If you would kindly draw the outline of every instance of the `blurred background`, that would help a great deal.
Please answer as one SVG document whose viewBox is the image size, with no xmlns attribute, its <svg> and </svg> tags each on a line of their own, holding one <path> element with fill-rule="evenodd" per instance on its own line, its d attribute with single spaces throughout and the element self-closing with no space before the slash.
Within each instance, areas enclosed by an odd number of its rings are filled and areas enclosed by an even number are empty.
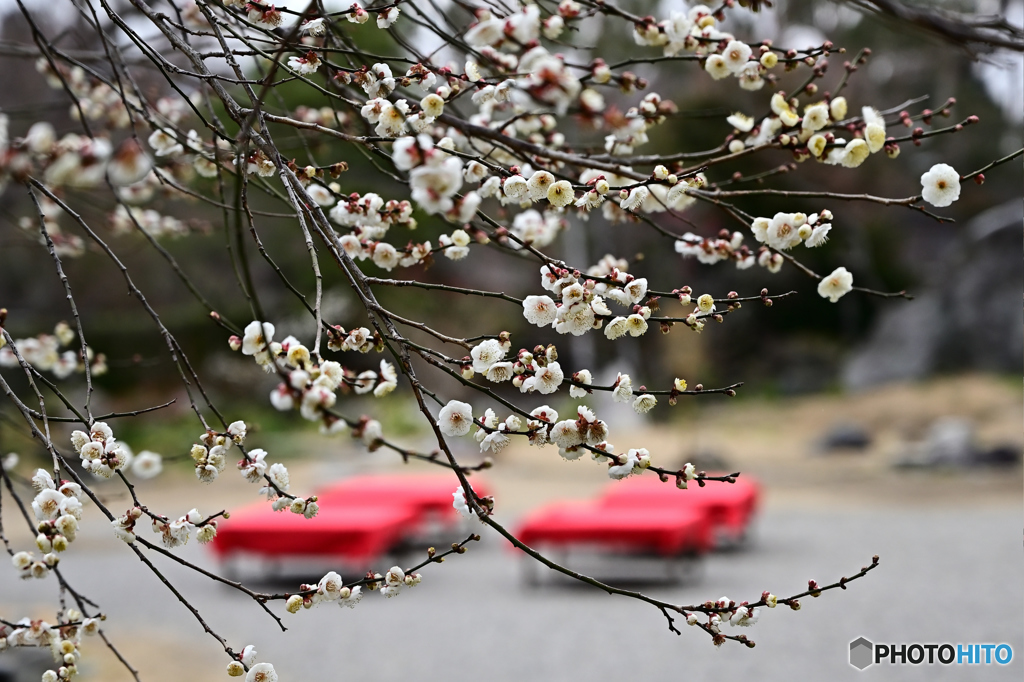
<svg viewBox="0 0 1024 682">
<path fill-rule="evenodd" d="M 680 584 L 643 587 L 679 603 L 727 597 L 755 600 L 764 589 L 783 595 L 851 573 L 879 553 L 882 567 L 846 592 L 806 601 L 801 613 L 768 613 L 749 633 L 758 648 L 712 647 L 699 632 L 670 635 L 660 614 L 639 603 L 565 585 L 524 586 L 516 558 L 495 536 L 424 573 L 424 585 L 393 600 L 367 599 L 353 612 L 322 608 L 290 618 L 284 635 L 246 599 L 170 565 L 165 570 L 233 642 L 253 642 L 286 680 L 326 674 L 381 680 L 466 673 L 497 679 L 746 674 L 785 680 L 798 668 L 815 680 L 856 674 L 845 661 L 848 641 L 1007 642 L 1024 656 L 1020 574 L 1022 401 L 1020 384 L 1024 354 L 1021 164 L 1019 159 L 990 172 L 983 187 L 968 185 L 941 224 L 917 212 L 858 203 L 746 200 L 741 206 L 752 215 L 829 208 L 836 216 L 829 245 L 805 253 L 806 263 L 820 273 L 846 264 L 862 287 L 912 293 L 914 301 L 848 295 L 833 305 L 816 295 L 814 283 L 787 265 L 778 275 L 682 260 L 646 227 L 574 221 L 550 253 L 586 265 L 614 252 L 659 288 L 691 285 L 697 293 L 799 292 L 769 309 L 751 305 L 698 335 L 682 330 L 607 343 L 593 335 L 570 339 L 528 327 L 517 313 L 464 298 L 403 290 L 379 292 L 383 305 L 466 337 L 505 328 L 522 343 L 558 343 L 562 366 L 652 378 L 678 376 L 709 387 L 745 381 L 738 398 L 706 397 L 658 407 L 645 419 L 594 399 L 618 446 L 650 448 L 656 463 L 742 472 L 763 484 L 764 504 L 748 547 L 708 557 L 698 575 Z M 772 10 L 731 12 L 723 28 L 743 38 L 799 48 L 824 42 L 874 52 L 844 92 L 852 107 L 890 108 L 925 96 L 910 112 L 957 98 L 952 117 L 936 127 L 977 114 L 979 125 L 904 148 L 898 159 L 872 157 L 859 171 L 807 164 L 771 180 L 773 187 L 907 196 L 920 191 L 919 176 L 936 162 L 950 163 L 963 175 L 1021 147 L 1024 129 L 1024 63 L 1020 54 L 999 51 L 973 55 L 918 30 L 842 3 L 778 1 Z M 65 262 L 92 348 L 106 354 L 111 371 L 98 380 L 97 411 L 133 409 L 179 397 L 174 407 L 117 424 L 116 435 L 136 450 L 153 449 L 166 457 L 164 475 L 139 487 L 151 507 L 175 516 L 196 505 L 206 513 L 250 503 L 255 491 L 235 475 L 199 488 L 186 456 L 199 430 L 162 341 L 103 254 L 91 250 Z M 140 234 L 115 235 L 107 227 L 113 204 L 100 196 L 73 195 L 69 201 L 108 238 L 190 358 L 218 405 L 250 424 L 250 443 L 290 466 L 294 490 L 310 490 L 353 472 L 421 470 L 347 440 L 326 440 L 294 414 L 271 411 L 266 397 L 277 381 L 228 349 L 224 336 Z M 88 511 L 81 536 L 62 564 L 109 616 L 108 632 L 147 680 L 169 680 L 194 671 L 205 680 L 224 661 L 189 615 L 110 535 L 107 524 Z M 50 331 L 69 314 L 47 253 L 19 223 L 33 211 L 21 187 L 10 185 L 0 199 L 0 306 L 10 310 L 6 327 L 16 339 Z M 690 65 L 650 64 L 633 69 L 681 110 L 636 151 L 707 149 L 729 132 L 728 112 L 762 110 L 765 96 L 715 82 Z M 607 481 L 603 469 L 587 461 L 565 463 L 548 451 L 511 446 L 484 475 L 496 495 L 498 520 L 510 523 L 548 500 L 593 498 Z M 232 277 L 218 212 L 177 196 L 158 199 L 154 207 L 187 223 L 189 235 L 161 240 L 221 314 L 244 324 L 251 314 Z M 42 118 L 62 132 L 76 130 L 63 93 L 50 89 L 24 56 L 28 30 L 14 2 L 0 2 L 0 109 L 9 116 L 12 139 Z M 496 250 L 478 249 L 465 262 L 438 261 L 422 276 L 428 281 L 532 294 L 537 275 Z M 399 389 L 388 401 L 344 397 L 341 411 L 378 417 L 388 438 L 427 451 L 435 447 L 408 394 Z M 282 336 L 311 337 L 312 320 L 248 244 L 260 298 Z M 256 221 L 264 241 L 296 287 L 311 292 L 314 283 L 292 223 L 267 217 Z M 0 615 L 51 617 L 54 585 L 17 582 L 10 573 L 0 580 Z M 69 50 L 96 50 L 84 25 L 61 3 L 26 2 L 46 34 Z M 311 149 L 320 162 L 348 161 L 344 191 L 392 193 L 361 154 L 319 139 Z M 0 452 L 18 451 L 23 474 L 43 461 L 8 402 L 1 402 Z M 609 64 L 638 52 L 623 23 L 607 21 L 597 32 L 572 36 L 575 45 L 598 45 Z M 326 318 L 349 329 L 366 321 L 337 272 L 326 278 Z M 886 679 L 974 679 L 964 667 L 916 668 L 875 670 Z M 89 680 L 129 679 L 113 657 L 93 646 L 82 668 Z M 1024 2 L 945 2 L 950 8 L 1004 15 L 1024 25 Z M 712 208 L 697 204 L 686 213 L 705 237 L 736 226 Z M 375 26 L 353 28 L 356 42 L 374 53 L 397 54 Z M 623 2 L 639 14 L 665 15 L 679 3 Z M 451 227 L 422 215 L 417 239 L 435 239 Z M 583 147 L 604 135 L 583 125 L 564 133 Z M 326 105 L 300 90 L 283 92 L 289 107 Z M 115 509 L 130 502 L 115 486 L 97 485 Z M 191 543 L 183 555 L 212 568 L 211 555 Z M 776 154 L 743 171 L 768 170 L 791 159 Z M 641 96 L 612 93 L 605 97 L 624 111 Z M 984 673 L 1019 680 L 1020 663 Z M 474 445 L 459 443 L 462 462 L 480 460 Z M 842 56 L 834 55 L 826 84 L 841 77 Z M 155 75 L 141 84 L 157 97 L 164 85 Z M 708 179 L 724 181 L 737 169 L 723 164 Z M 70 395 L 80 394 L 80 377 L 62 382 Z M 408 26 L 427 50 L 434 40 Z M 11 542 L 28 541 L 12 521 Z M 212 193 L 212 182 L 195 178 L 196 187 Z M 446 383 L 443 395 L 466 398 Z M 16 386 L 21 372 L 4 370 Z"/>
</svg>

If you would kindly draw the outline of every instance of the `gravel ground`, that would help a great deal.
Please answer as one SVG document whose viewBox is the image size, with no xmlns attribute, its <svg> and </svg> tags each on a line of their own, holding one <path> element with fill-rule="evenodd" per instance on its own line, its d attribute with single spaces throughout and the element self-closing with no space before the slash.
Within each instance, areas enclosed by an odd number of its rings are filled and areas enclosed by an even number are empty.
<svg viewBox="0 0 1024 682">
<path fill-rule="evenodd" d="M 246 598 L 162 560 L 158 564 L 231 644 L 256 643 L 261 659 L 275 663 L 283 681 L 308 679 L 394 680 L 460 678 L 494 680 L 575 680 L 666 679 L 671 675 L 696 675 L 700 679 L 754 676 L 763 680 L 790 680 L 797 671 L 808 680 L 857 679 L 859 675 L 888 680 L 1021 679 L 1020 656 L 1024 656 L 1019 508 L 1002 505 L 983 509 L 939 510 L 876 509 L 871 511 L 769 508 L 761 517 L 750 548 L 709 557 L 695 580 L 674 586 L 650 584 L 639 588 L 661 598 L 687 604 L 727 595 L 735 599 L 756 599 L 764 588 L 782 595 L 801 591 L 809 577 L 824 583 L 855 572 L 876 553 L 882 557 L 881 567 L 846 590 L 803 601 L 802 611 L 765 610 L 758 625 L 743 631 L 758 643 L 753 651 L 731 643 L 717 650 L 698 629 L 684 627 L 682 637 L 669 633 L 662 615 L 647 604 L 549 580 L 534 589 L 523 585 L 522 567 L 493 534 L 468 553 L 424 570 L 424 584 L 389 601 L 371 594 L 353 611 L 328 605 L 296 615 L 283 614 L 290 631 L 275 634 L 273 621 Z M 138 562 L 125 561 L 125 548 L 104 541 L 69 554 L 65 566 L 85 593 L 100 601 L 110 617 L 109 632 L 148 680 L 215 679 L 225 661 L 191 616 Z M 847 665 L 848 643 L 860 635 L 876 642 L 1007 642 L 1016 654 L 1010 666 L 875 666 L 862 673 Z M 0 580 L 0 608 L 5 617 L 51 598 L 52 582 Z M 112 682 L 130 678 L 95 646 L 89 649 L 84 678 Z M 201 547 L 189 544 L 184 556 L 213 566 Z M 621 561 L 603 568 L 624 568 Z"/>
</svg>

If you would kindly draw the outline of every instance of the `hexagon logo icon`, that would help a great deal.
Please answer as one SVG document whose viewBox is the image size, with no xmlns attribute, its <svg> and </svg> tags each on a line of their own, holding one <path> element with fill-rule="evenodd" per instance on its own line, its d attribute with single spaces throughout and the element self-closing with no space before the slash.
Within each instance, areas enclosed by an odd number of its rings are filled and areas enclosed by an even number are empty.
<svg viewBox="0 0 1024 682">
<path fill-rule="evenodd" d="M 873 664 L 873 651 L 874 647 L 873 643 L 863 637 L 860 637 L 850 643 L 849 663 L 859 670 L 863 670 Z"/>
</svg>

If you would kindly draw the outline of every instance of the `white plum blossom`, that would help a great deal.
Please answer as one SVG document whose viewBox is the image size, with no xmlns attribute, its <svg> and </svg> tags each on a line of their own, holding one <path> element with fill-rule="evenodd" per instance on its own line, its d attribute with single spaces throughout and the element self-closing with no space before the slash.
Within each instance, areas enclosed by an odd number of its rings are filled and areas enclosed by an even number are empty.
<svg viewBox="0 0 1024 682">
<path fill-rule="evenodd" d="M 510 444 L 511 440 L 504 432 L 505 424 L 503 423 L 499 425 L 499 430 L 489 432 L 481 441 L 480 448 L 482 452 L 489 450 L 494 453 L 498 453 Z"/>
<path fill-rule="evenodd" d="M 807 247 L 813 248 L 823 245 L 828 239 L 828 235 L 832 227 L 830 223 L 823 223 L 814 227 L 811 233 L 804 242 Z"/>
<path fill-rule="evenodd" d="M 245 327 L 241 350 L 244 355 L 253 356 L 267 349 L 272 341 L 275 331 L 274 325 L 268 322 L 253 321 Z"/>
<path fill-rule="evenodd" d="M 557 309 L 553 300 L 546 295 L 542 296 L 531 295 L 524 299 L 522 304 L 525 318 L 529 323 L 541 327 L 548 326 L 554 322 L 557 314 Z"/>
<path fill-rule="evenodd" d="M 468 403 L 451 400 L 439 412 L 437 424 L 442 433 L 447 436 L 463 436 L 468 434 L 473 423 L 472 408 Z"/>
<path fill-rule="evenodd" d="M 564 378 L 564 375 L 558 362 L 551 362 L 536 371 L 534 376 L 535 382 L 533 385 L 533 389 L 542 394 L 549 394 L 557 391 Z"/>
<path fill-rule="evenodd" d="M 823 102 L 805 107 L 801 129 L 812 132 L 816 132 L 829 124 L 829 106 Z"/>
<path fill-rule="evenodd" d="M 551 427 L 549 432 L 548 437 L 552 443 L 556 444 L 559 448 L 564 449 L 580 445 L 583 441 L 578 424 L 576 420 L 566 419 L 555 424 Z"/>
<path fill-rule="evenodd" d="M 640 465 L 640 454 L 647 452 L 644 450 L 639 450 L 631 449 L 624 455 L 620 455 L 611 459 L 613 463 L 609 464 L 608 472 L 608 476 L 613 479 L 621 479 L 637 472 L 635 471 Z"/>
<path fill-rule="evenodd" d="M 726 45 L 722 54 L 726 68 L 734 75 L 740 74 L 745 68 L 752 53 L 751 47 L 741 41 L 733 40 Z"/>
<path fill-rule="evenodd" d="M 303 56 L 291 56 L 288 61 L 288 67 L 302 75 L 309 75 L 315 73 L 319 68 L 321 61 L 314 52 L 311 51 Z"/>
<path fill-rule="evenodd" d="M 514 374 L 514 365 L 510 362 L 498 362 L 492 365 L 486 370 L 484 374 L 488 381 L 499 383 L 510 380 Z"/>
<path fill-rule="evenodd" d="M 454 207 L 452 197 L 463 185 L 462 162 L 458 157 L 452 156 L 414 168 L 409 172 L 409 177 L 413 200 L 429 214 L 443 213 Z"/>
<path fill-rule="evenodd" d="M 395 6 L 391 7 L 388 7 L 378 12 L 376 22 L 378 29 L 386 29 L 391 27 L 397 19 L 401 11 L 399 7 Z"/>
<path fill-rule="evenodd" d="M 507 178 L 502 185 L 502 192 L 509 198 L 516 201 L 520 200 L 528 196 L 530 192 L 528 181 L 521 175 L 514 175 Z"/>
<path fill-rule="evenodd" d="M 886 139 L 886 127 L 884 118 L 875 108 L 866 106 L 862 108 L 862 117 L 865 124 L 864 137 L 871 153 L 875 153 L 883 149 Z"/>
<path fill-rule="evenodd" d="M 548 188 L 546 197 L 551 205 L 558 207 L 563 207 L 573 202 L 575 198 L 574 190 L 568 181 L 563 180 L 552 183 Z"/>
<path fill-rule="evenodd" d="M 269 663 L 264 662 L 252 665 L 246 675 L 245 682 L 278 682 L 278 675 L 273 665 Z"/>
<path fill-rule="evenodd" d="M 657 399 L 653 395 L 644 393 L 636 398 L 633 403 L 633 408 L 638 414 L 643 414 L 651 410 L 657 403 Z"/>
<path fill-rule="evenodd" d="M 764 242 L 774 249 L 787 250 L 800 243 L 799 229 L 806 221 L 806 216 L 800 214 L 783 213 L 779 212 L 771 219 L 764 234 Z"/>
<path fill-rule="evenodd" d="M 162 458 L 160 454 L 147 450 L 138 453 L 132 461 L 130 467 L 133 474 L 137 477 L 143 479 L 153 478 L 159 475 L 162 471 L 163 467 Z"/>
<path fill-rule="evenodd" d="M 575 373 L 573 376 L 574 381 L 582 384 L 589 385 L 592 383 L 592 376 L 590 370 L 584 369 Z M 584 398 L 588 393 L 587 389 L 574 385 L 570 387 L 569 392 L 570 396 L 574 398 Z"/>
<path fill-rule="evenodd" d="M 495 339 L 486 339 L 471 349 L 471 356 L 473 360 L 473 371 L 480 373 L 486 373 L 490 367 L 504 358 L 506 351 L 501 342 Z"/>
<path fill-rule="evenodd" d="M 547 198 L 549 188 L 555 184 L 555 178 L 551 173 L 542 170 L 538 170 L 531 176 L 527 182 L 527 188 L 531 199 L 535 201 Z"/>
<path fill-rule="evenodd" d="M 596 319 L 592 306 L 584 302 L 579 302 L 571 305 L 563 305 L 558 309 L 554 323 L 555 329 L 559 334 L 571 334 L 575 336 L 580 336 L 594 328 Z"/>
<path fill-rule="evenodd" d="M 637 211 L 650 195 L 650 189 L 646 186 L 641 185 L 630 190 L 627 197 L 620 202 L 620 206 L 623 210 L 630 211 Z"/>
<path fill-rule="evenodd" d="M 731 626 L 746 627 L 750 627 L 756 623 L 760 614 L 760 607 L 752 607 L 740 606 L 732 616 L 729 621 Z"/>
<path fill-rule="evenodd" d="M 947 164 L 940 163 L 932 166 L 926 173 L 921 176 L 922 192 L 923 199 L 930 204 L 937 207 L 945 207 L 950 205 L 960 197 L 960 176 L 957 171 Z"/>
<path fill-rule="evenodd" d="M 460 487 L 453 492 L 453 508 L 462 515 L 467 517 L 471 517 L 475 514 L 467 502 L 464 489 Z"/>
<path fill-rule="evenodd" d="M 845 267 L 838 267 L 830 274 L 822 278 L 818 285 L 817 290 L 820 296 L 828 299 L 834 303 L 845 294 L 852 290 L 853 276 Z"/>
</svg>

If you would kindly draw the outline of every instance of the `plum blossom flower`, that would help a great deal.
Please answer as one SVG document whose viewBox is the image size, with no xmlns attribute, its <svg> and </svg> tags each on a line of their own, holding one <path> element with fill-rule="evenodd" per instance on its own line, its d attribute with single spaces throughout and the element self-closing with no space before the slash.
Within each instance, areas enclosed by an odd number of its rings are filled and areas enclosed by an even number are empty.
<svg viewBox="0 0 1024 682">
<path fill-rule="evenodd" d="M 522 303 L 525 319 L 530 323 L 541 327 L 548 326 L 555 320 L 557 313 L 557 309 L 553 300 L 546 295 L 542 296 L 531 295 L 526 297 Z"/>
<path fill-rule="evenodd" d="M 839 160 L 842 166 L 849 168 L 855 168 L 861 165 L 870 153 L 870 148 L 867 142 L 862 139 L 854 139 L 847 143 L 843 150 Z"/>
<path fill-rule="evenodd" d="M 652 394 L 642 394 L 635 399 L 633 403 L 633 409 L 639 414 L 643 414 L 650 411 L 657 403 L 657 399 Z"/>
<path fill-rule="evenodd" d="M 148 450 L 144 450 L 135 456 L 130 466 L 132 473 L 137 477 L 141 479 L 149 479 L 158 476 L 163 470 L 162 458 L 159 454 Z"/>
<path fill-rule="evenodd" d="M 319 36 L 324 35 L 326 31 L 325 20 L 322 16 L 317 18 L 304 21 L 300 27 L 302 31 L 307 33 L 312 36 Z"/>
<path fill-rule="evenodd" d="M 572 203 L 575 197 L 572 185 L 567 181 L 563 180 L 555 182 L 548 187 L 547 194 L 547 199 L 552 206 L 558 207 L 562 207 Z"/>
<path fill-rule="evenodd" d="M 627 318 L 619 316 L 615 318 L 605 326 L 604 334 L 610 341 L 621 337 L 628 332 L 628 325 Z"/>
<path fill-rule="evenodd" d="M 807 247 L 813 248 L 823 245 L 827 241 L 832 225 L 828 223 L 823 223 L 814 227 L 811 233 L 804 242 Z"/>
<path fill-rule="evenodd" d="M 400 8 L 396 6 L 383 9 L 378 13 L 376 22 L 379 29 L 386 29 L 391 27 L 397 19 L 400 13 Z"/>
<path fill-rule="evenodd" d="M 741 627 L 750 627 L 756 623 L 760 614 L 760 608 L 755 607 L 753 608 L 740 606 L 731 617 L 729 621 L 730 625 Z"/>
<path fill-rule="evenodd" d="M 555 424 L 551 428 L 548 436 L 552 443 L 556 444 L 559 448 L 565 449 L 580 445 L 583 441 L 583 437 L 581 436 L 579 426 L 575 420 L 571 419 L 566 419 Z"/>
<path fill-rule="evenodd" d="M 273 340 L 275 329 L 273 323 L 254 321 L 245 326 L 241 350 L 244 355 L 251 356 L 255 355 L 267 349 L 269 345 Z"/>
<path fill-rule="evenodd" d="M 642 336 L 648 329 L 648 324 L 645 318 L 639 314 L 632 314 L 626 318 L 626 328 L 629 334 L 634 337 Z"/>
<path fill-rule="evenodd" d="M 742 132 L 750 132 L 753 128 L 755 121 L 755 119 L 740 112 L 737 112 L 727 117 L 726 121 L 736 129 Z"/>
<path fill-rule="evenodd" d="M 238 462 L 238 468 L 246 480 L 250 482 L 255 482 L 262 478 L 267 469 L 267 464 L 265 460 L 267 454 L 265 450 L 261 449 L 253 449 L 248 452 L 248 457 Z"/>
<path fill-rule="evenodd" d="M 613 463 L 609 465 L 608 472 L 608 476 L 613 479 L 622 479 L 634 473 L 640 462 L 638 454 L 641 451 L 631 449 L 624 455 L 620 455 L 612 459 Z"/>
<path fill-rule="evenodd" d="M 541 170 L 537 170 L 530 178 L 527 182 L 527 187 L 530 198 L 535 201 L 547 198 L 549 189 L 555 182 L 555 178 L 551 173 Z"/>
<path fill-rule="evenodd" d="M 751 48 L 746 44 L 740 41 L 732 40 L 727 45 L 722 54 L 724 60 L 725 66 L 732 74 L 737 75 L 742 71 L 747 64 L 752 52 Z"/>
<path fill-rule="evenodd" d="M 720 80 L 732 75 L 729 64 L 723 56 L 718 54 L 713 54 L 708 57 L 705 63 L 705 70 L 714 80 Z"/>
<path fill-rule="evenodd" d="M 592 382 L 592 376 L 590 370 L 584 369 L 575 373 L 573 376 L 574 382 L 590 385 Z M 588 393 L 587 389 L 574 385 L 570 387 L 569 392 L 570 396 L 574 398 L 584 398 Z"/>
<path fill-rule="evenodd" d="M 937 207 L 945 207 L 950 205 L 960 197 L 960 175 L 949 164 L 941 163 L 934 165 L 925 173 L 921 176 L 922 192 L 923 199 L 930 204 Z"/>
<path fill-rule="evenodd" d="M 305 55 L 301 56 L 291 56 L 288 61 L 288 67 L 302 75 L 309 75 L 315 73 L 321 64 L 321 61 L 312 50 Z"/>
<path fill-rule="evenodd" d="M 563 372 L 558 362 L 550 362 L 546 366 L 541 368 L 536 371 L 534 377 L 536 381 L 533 386 L 536 391 L 542 394 L 549 394 L 557 391 L 564 378 Z"/>
<path fill-rule="evenodd" d="M 342 578 L 336 571 L 330 571 L 322 577 L 318 583 L 317 588 L 318 593 L 324 600 L 331 601 L 337 600 L 344 585 Z"/>
<path fill-rule="evenodd" d="M 173 136 L 161 129 L 157 129 L 148 137 L 147 141 L 149 145 L 158 157 L 169 156 L 175 156 L 182 153 L 184 150 L 183 146 Z"/>
<path fill-rule="evenodd" d="M 434 92 L 425 96 L 420 102 L 423 112 L 428 116 L 434 118 L 441 116 L 444 109 L 444 99 Z"/>
<path fill-rule="evenodd" d="M 472 408 L 468 403 L 451 400 L 440 410 L 437 424 L 442 433 L 447 436 L 463 436 L 468 434 L 473 423 Z"/>
<path fill-rule="evenodd" d="M 848 110 L 848 104 L 845 97 L 834 97 L 829 104 L 832 118 L 837 121 L 841 121 L 846 118 Z"/>
<path fill-rule="evenodd" d="M 381 594 L 388 598 L 396 596 L 404 585 L 406 576 L 403 570 L 397 566 L 393 566 L 384 577 L 384 583 L 380 590 Z"/>
<path fill-rule="evenodd" d="M 62 506 L 66 497 L 61 493 L 56 490 L 50 489 L 45 489 L 36 496 L 32 503 L 32 507 L 38 520 L 43 521 L 56 519 L 60 514 L 62 510 Z"/>
<path fill-rule="evenodd" d="M 815 132 L 825 127 L 829 122 L 829 109 L 827 104 L 823 103 L 818 103 L 805 108 L 802 123 L 802 129 L 811 132 Z"/>
<path fill-rule="evenodd" d="M 871 153 L 875 153 L 883 149 L 886 139 L 886 129 L 884 117 L 875 109 L 871 107 L 862 107 L 862 117 L 865 123 L 864 136 Z"/>
<path fill-rule="evenodd" d="M 504 39 L 504 21 L 499 18 L 488 16 L 489 17 L 475 24 L 468 29 L 464 36 L 464 38 L 468 44 L 474 47 L 478 47 L 495 45 Z"/>
<path fill-rule="evenodd" d="M 632 189 L 629 193 L 627 197 L 620 202 L 620 206 L 623 210 L 632 211 L 639 209 L 641 205 L 645 202 L 650 195 L 650 190 L 645 186 L 639 186 Z"/>
<path fill-rule="evenodd" d="M 613 392 L 613 400 L 616 402 L 632 402 L 633 396 L 631 379 L 628 374 L 618 373 L 618 375 Z"/>
<path fill-rule="evenodd" d="M 830 274 L 824 277 L 819 283 L 817 290 L 820 296 L 828 299 L 834 303 L 840 298 L 852 289 L 853 275 L 844 267 L 838 267 Z"/>
<path fill-rule="evenodd" d="M 527 197 L 530 193 L 528 182 L 522 175 L 514 175 L 505 179 L 502 185 L 502 190 L 506 197 L 517 201 Z"/>
<path fill-rule="evenodd" d="M 490 367 L 504 358 L 506 351 L 501 342 L 496 339 L 486 339 L 471 349 L 471 356 L 473 360 L 473 371 L 480 373 L 486 373 Z"/>
<path fill-rule="evenodd" d="M 458 157 L 449 157 L 444 159 L 414 168 L 409 174 L 412 199 L 429 214 L 443 213 L 449 211 L 454 205 L 452 197 L 463 185 L 462 162 Z"/>
<path fill-rule="evenodd" d="M 799 228 L 806 222 L 806 218 L 803 214 L 783 213 L 779 212 L 771 219 L 764 233 L 764 242 L 774 249 L 781 250 L 787 250 L 800 243 Z"/>
<path fill-rule="evenodd" d="M 558 309 L 554 323 L 555 329 L 559 334 L 571 334 L 575 336 L 580 336 L 594 328 L 596 318 L 593 308 L 585 302 L 579 302 L 571 305 L 563 305 Z"/>
<path fill-rule="evenodd" d="M 500 430 L 493 431 L 489 433 L 482 439 L 480 447 L 481 452 L 490 450 L 495 453 L 498 453 L 510 444 L 511 440 L 504 432 L 505 426 L 503 422 L 499 427 Z"/>
<path fill-rule="evenodd" d="M 466 499 L 465 492 L 461 486 L 453 492 L 453 508 L 462 515 L 467 517 L 471 517 L 475 514 L 468 504 Z"/>
<path fill-rule="evenodd" d="M 278 682 L 278 675 L 275 670 L 273 665 L 269 663 L 264 662 L 262 663 L 257 663 L 250 667 L 249 671 L 246 675 L 245 682 Z"/>
<path fill-rule="evenodd" d="M 510 380 L 514 374 L 514 367 L 512 362 L 496 362 L 488 368 L 484 374 L 488 381 L 499 383 Z"/>
</svg>

